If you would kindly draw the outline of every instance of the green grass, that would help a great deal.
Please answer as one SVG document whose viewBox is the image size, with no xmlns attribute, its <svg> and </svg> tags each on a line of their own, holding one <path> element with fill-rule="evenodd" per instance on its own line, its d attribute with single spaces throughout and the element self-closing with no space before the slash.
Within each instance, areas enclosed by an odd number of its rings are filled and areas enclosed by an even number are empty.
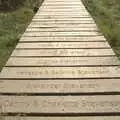
<svg viewBox="0 0 120 120">
<path fill-rule="evenodd" d="M 31 21 L 34 14 L 33 9 L 34 5 L 35 5 L 37 0 L 26 0 L 25 5 L 23 5 L 17 9 L 11 12 L 8 12 L 0 11 L 0 71 L 8 59 L 11 53 L 15 47 L 20 38 L 20 37 L 24 32 L 27 26 Z"/>
<path fill-rule="evenodd" d="M 120 0 L 82 0 L 85 5 L 90 13 L 91 13 L 97 24 L 101 31 L 104 35 L 116 53 L 119 58 L 120 58 Z"/>
</svg>

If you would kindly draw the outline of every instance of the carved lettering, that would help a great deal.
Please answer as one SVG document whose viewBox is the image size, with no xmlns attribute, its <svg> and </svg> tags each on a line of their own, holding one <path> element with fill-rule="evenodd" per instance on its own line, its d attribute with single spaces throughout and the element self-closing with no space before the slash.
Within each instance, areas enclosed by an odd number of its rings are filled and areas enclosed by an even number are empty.
<svg viewBox="0 0 120 120">
<path fill-rule="evenodd" d="M 45 69 L 47 70 L 35 71 L 29 71 L 23 72 L 25 71 L 21 72 L 17 72 L 18 75 L 25 75 L 32 76 L 47 75 L 57 75 L 55 76 L 59 75 L 63 75 L 67 74 L 68 75 L 69 74 L 74 76 L 75 75 L 80 75 L 80 74 L 84 75 L 91 74 L 89 75 L 96 74 L 102 74 L 109 73 L 108 69 L 103 68 L 105 69 L 98 68 L 97 69 L 89 70 L 79 69 L 81 70 L 77 69 L 79 70 L 62 70 L 61 69 L 59 70 L 50 69 L 50 70 Z"/>
</svg>

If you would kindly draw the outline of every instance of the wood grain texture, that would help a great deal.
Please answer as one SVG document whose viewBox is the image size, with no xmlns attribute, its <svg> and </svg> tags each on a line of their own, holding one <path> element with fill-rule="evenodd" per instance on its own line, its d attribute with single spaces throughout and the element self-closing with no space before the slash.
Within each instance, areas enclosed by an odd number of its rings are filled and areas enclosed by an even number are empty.
<svg viewBox="0 0 120 120">
<path fill-rule="evenodd" d="M 102 94 L 119 93 L 120 91 L 120 79 L 96 79 L 98 80 L 92 79 L 87 80 L 89 79 L 80 80 L 82 79 L 74 80 L 64 80 L 60 79 L 56 80 L 52 79 L 54 80 L 0 80 L 0 95 L 1 93 L 16 94 L 22 94 L 27 95 L 27 94 L 31 95 L 36 94 L 52 95 L 50 94 L 56 95 L 63 94 L 84 94 L 82 95 L 89 94 Z"/>
<path fill-rule="evenodd" d="M 15 50 L 14 50 L 11 56 L 31 56 L 35 57 L 36 55 L 36 57 L 40 56 L 38 57 L 43 56 L 54 56 L 52 57 L 59 56 L 87 56 L 85 57 L 90 56 L 112 56 L 116 54 L 110 49 L 17 49 Z"/>
<path fill-rule="evenodd" d="M 110 48 L 109 44 L 106 42 L 64 42 L 66 43 L 62 42 L 53 42 L 47 43 L 49 42 L 45 43 L 47 42 L 44 42 L 40 43 L 18 43 L 17 47 L 15 48 L 77 48 L 75 49 L 80 48 Z"/>
<path fill-rule="evenodd" d="M 119 60 L 115 57 L 35 57 L 37 58 L 30 57 L 26 58 L 28 57 L 23 58 L 25 57 L 11 57 L 6 64 L 6 66 L 27 66 L 25 67 L 30 66 L 115 66 L 120 65 L 120 64 Z"/>
<path fill-rule="evenodd" d="M 68 78 L 82 78 L 80 79 L 87 78 L 120 78 L 120 67 L 5 67 L 2 71 L 0 75 L 1 78 L 20 78 L 25 79 L 23 78 L 30 79 L 34 78 L 39 79 L 40 79 L 44 78 L 42 79 L 61 78 L 65 79 Z"/>
<path fill-rule="evenodd" d="M 83 114 L 81 113 L 92 113 L 92 114 L 96 113 L 100 113 L 100 112 L 105 114 L 110 113 L 116 112 L 120 111 L 120 95 L 115 95 L 114 97 L 111 95 L 107 96 L 43 96 L 45 97 L 41 96 L 0 96 L 0 102 L 3 109 L 2 110 L 1 109 L 2 113 L 9 112 L 16 113 L 53 113 L 51 114 L 60 113 L 58 114 L 62 113 L 67 114 L 72 113 L 76 114 L 75 113 Z"/>
</svg>

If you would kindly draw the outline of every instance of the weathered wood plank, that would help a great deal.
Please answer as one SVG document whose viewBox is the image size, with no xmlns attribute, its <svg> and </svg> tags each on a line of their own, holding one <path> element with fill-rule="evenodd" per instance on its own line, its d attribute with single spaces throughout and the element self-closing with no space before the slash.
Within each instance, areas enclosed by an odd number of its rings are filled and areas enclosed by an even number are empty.
<svg viewBox="0 0 120 120">
<path fill-rule="evenodd" d="M 77 9 L 82 10 L 86 10 L 86 8 L 82 7 L 78 6 L 80 7 L 76 6 L 40 6 L 42 7 L 38 10 L 40 11 L 41 9 L 45 9 L 43 10 L 48 9 L 73 9 L 73 10 Z"/>
<path fill-rule="evenodd" d="M 97 29 L 97 26 L 94 24 L 39 24 L 41 23 L 37 24 L 31 23 L 28 27 L 28 28 L 32 27 L 32 28 L 36 27 L 34 28 L 93 28 Z"/>
<path fill-rule="evenodd" d="M 51 57 L 52 58 L 48 57 L 50 58 L 44 57 L 46 58 L 41 57 L 31 58 L 33 57 L 23 58 L 11 57 L 8 61 L 6 65 L 7 66 L 105 66 L 109 65 L 107 66 L 113 65 L 111 66 L 119 65 L 120 65 L 120 64 L 119 60 L 115 57 L 60 57 L 62 58 L 58 57 L 53 57 L 55 58 Z"/>
<path fill-rule="evenodd" d="M 94 24 L 94 21 L 43 21 L 33 20 L 32 23 L 35 24 Z"/>
<path fill-rule="evenodd" d="M 80 1 L 44 1 L 43 5 L 48 4 L 53 4 L 57 5 L 62 4 L 79 4 L 83 5 L 84 4 Z"/>
<path fill-rule="evenodd" d="M 57 12 L 59 11 L 55 12 L 56 11 L 52 12 L 44 12 L 36 13 L 36 16 L 39 15 L 37 16 L 42 15 L 55 15 L 56 16 L 61 15 L 59 16 L 63 15 L 61 16 L 68 15 L 66 16 L 71 15 L 69 16 L 74 15 L 79 15 L 88 16 L 90 15 L 86 12 Z"/>
<path fill-rule="evenodd" d="M 50 10 L 53 11 L 66 11 L 70 10 L 75 11 L 86 11 L 86 9 L 85 8 L 71 7 L 64 7 L 64 5 L 61 9 L 61 7 L 55 7 L 57 8 L 53 7 L 54 8 L 48 7 L 42 7 L 37 11 L 41 12 L 39 11 L 46 11 L 44 10 L 48 11 Z"/>
<path fill-rule="evenodd" d="M 118 113 L 119 110 L 120 112 L 120 95 L 114 95 L 114 97 L 111 95 L 107 96 L 43 96 L 45 97 L 41 96 L 0 96 L 0 99 L 1 107 L 5 109 L 0 110 L 2 111 L 2 113 L 10 112 L 15 113 L 47 113 L 45 114 L 50 113 L 54 114 L 57 113 L 65 113 L 63 114 L 71 113 L 75 114 L 76 113 L 82 114 L 83 113 L 89 113 L 93 114 L 98 113 L 105 113 L 103 114 L 112 113 Z"/>
<path fill-rule="evenodd" d="M 46 16 L 36 15 L 32 18 L 35 19 L 33 18 L 46 19 L 51 19 L 49 18 L 53 19 L 57 18 L 58 19 L 67 19 L 65 18 L 70 19 L 74 19 L 72 18 L 76 19 L 74 18 L 81 19 L 87 19 L 92 17 L 86 16 L 79 16 L 81 15 L 77 16 Z"/>
<path fill-rule="evenodd" d="M 116 54 L 110 49 L 33 49 L 35 50 L 31 49 L 27 49 L 25 50 L 23 49 L 19 50 L 17 49 L 13 51 L 12 56 L 55 56 L 53 57 L 58 56 L 112 56 Z"/>
<path fill-rule="evenodd" d="M 50 36 L 96 36 L 99 35 L 97 36 L 103 35 L 101 33 L 97 32 L 92 32 L 94 31 L 89 32 L 85 31 L 87 32 L 83 31 L 84 32 L 80 31 L 81 32 L 77 31 L 78 32 L 74 31 L 76 32 L 70 31 L 72 32 L 26 32 L 22 35 L 27 37 L 28 35 L 29 37 L 32 36 L 42 36 L 40 37 L 44 36 L 48 37 L 47 36 L 49 37 Z"/>
<path fill-rule="evenodd" d="M 61 119 L 62 118 L 62 120 L 116 120 L 120 120 L 120 116 L 103 116 L 101 117 L 102 116 L 97 116 L 91 117 L 93 116 L 85 117 L 79 117 L 81 116 L 77 117 L 20 117 L 22 116 L 10 117 L 12 116 L 5 117 L 6 116 L 2 117 L 3 119 L 4 120 L 61 120 Z"/>
<path fill-rule="evenodd" d="M 76 15 L 38 15 L 34 16 L 34 18 L 90 18 L 90 16 Z"/>
<path fill-rule="evenodd" d="M 45 5 L 52 5 L 50 4 L 55 5 L 63 5 L 61 4 L 68 5 L 72 5 L 77 4 L 81 6 L 79 7 L 83 6 L 84 7 L 82 3 L 83 2 L 77 1 L 53 1 L 55 2 L 51 1 L 46 1 L 43 3 L 43 7 Z"/>
<path fill-rule="evenodd" d="M 61 18 L 63 19 L 59 18 L 60 19 L 54 18 L 47 18 L 49 19 L 45 18 L 47 19 L 40 18 L 36 18 L 38 19 L 33 18 L 32 20 L 45 21 L 93 21 L 93 19 L 91 18 Z"/>
<path fill-rule="evenodd" d="M 44 32 L 42 31 L 47 32 L 60 32 L 64 31 L 65 32 L 66 31 L 67 32 L 71 31 L 69 32 L 74 31 L 89 31 L 87 32 L 94 31 L 98 31 L 98 29 L 96 28 L 76 28 L 72 27 L 70 28 L 66 27 L 68 28 L 65 27 L 61 28 L 63 27 L 59 28 L 37 28 L 39 27 L 35 28 L 29 27 L 26 29 L 26 32 L 34 32 L 38 31 L 39 32 Z"/>
<path fill-rule="evenodd" d="M 70 6 L 83 7 L 84 9 L 84 6 L 82 4 L 78 3 L 74 4 L 76 3 L 72 4 L 70 3 L 64 4 L 66 3 L 61 4 L 63 3 L 59 4 L 50 3 L 46 3 L 44 4 L 43 2 L 43 6 Z"/>
<path fill-rule="evenodd" d="M 75 14 L 54 14 L 50 13 L 52 14 L 38 14 L 34 17 L 38 17 L 37 16 L 40 18 L 47 17 L 54 17 L 52 18 L 57 17 L 61 18 L 66 17 L 90 17 L 90 15 L 86 15 L 82 14 L 84 15 L 77 14 L 73 15 Z"/>
<path fill-rule="evenodd" d="M 7 78 L 15 79 L 13 78 L 22 79 L 43 79 L 62 78 L 66 79 L 73 78 L 71 79 L 79 78 L 83 79 L 88 78 L 94 78 L 92 79 L 97 78 L 120 78 L 120 67 L 116 66 L 112 67 L 5 67 L 2 71 L 0 75 L 1 80 L 3 78 L 9 79 Z"/>
<path fill-rule="evenodd" d="M 42 12 L 51 12 L 49 11 L 54 12 L 83 12 L 81 13 L 86 12 L 84 13 L 88 12 L 84 9 L 80 9 L 76 8 L 72 10 L 73 9 L 67 8 L 69 9 L 51 9 L 47 8 L 45 9 L 41 9 L 40 8 L 39 13 Z"/>
<path fill-rule="evenodd" d="M 19 43 L 16 48 L 77 48 L 75 49 L 80 48 L 111 48 L 109 44 L 106 42 L 49 42 L 51 43 L 45 42 L 40 43 L 42 42 L 38 43 Z"/>
<path fill-rule="evenodd" d="M 41 94 L 59 94 L 61 93 L 66 94 L 70 93 L 71 94 L 98 94 L 100 93 L 104 95 L 104 94 L 108 93 L 119 93 L 120 91 L 120 79 L 104 79 L 90 80 L 84 79 L 86 80 L 63 80 L 59 79 L 61 80 L 46 80 L 48 81 L 42 80 L 8 80 L 0 80 L 0 94 L 3 93 L 11 93 L 16 94 L 14 93 L 20 94 L 24 93 L 28 94 L 32 94 L 36 93 Z"/>
<path fill-rule="evenodd" d="M 51 8 L 67 8 L 65 9 L 70 8 L 83 9 L 85 9 L 85 7 L 75 6 L 66 6 L 68 5 L 64 6 L 56 6 L 58 5 L 54 6 L 46 6 L 44 5 L 40 7 L 40 9 Z"/>
<path fill-rule="evenodd" d="M 91 41 L 96 42 L 105 41 L 107 40 L 103 37 L 105 36 L 92 36 L 86 37 L 74 36 L 76 37 L 69 36 L 65 37 L 61 36 L 59 37 L 55 36 L 53 37 L 21 37 L 20 41 L 25 42 L 25 41 L 28 42 L 35 41 L 36 43 L 36 41 L 40 42 L 41 41 L 45 41 L 49 42 L 54 41 L 55 42 L 56 41 L 60 41 L 64 42 L 69 41 L 87 41 L 85 42 L 89 41 L 87 42 Z"/>
</svg>

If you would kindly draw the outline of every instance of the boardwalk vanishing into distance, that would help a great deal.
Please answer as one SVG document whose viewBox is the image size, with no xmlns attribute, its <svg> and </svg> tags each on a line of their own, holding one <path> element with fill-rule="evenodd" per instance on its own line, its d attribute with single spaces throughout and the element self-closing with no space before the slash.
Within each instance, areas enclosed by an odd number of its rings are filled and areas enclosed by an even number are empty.
<svg viewBox="0 0 120 120">
<path fill-rule="evenodd" d="M 119 68 L 120 63 L 115 54 L 106 40 L 102 34 L 99 30 L 93 19 L 84 6 L 81 0 L 45 0 L 32 20 L 25 32 L 22 36 L 20 40 L 3 69 L 0 75 L 0 108 L 1 118 L 5 120 L 74 120 L 120 120 L 120 66 Z"/>
</svg>

